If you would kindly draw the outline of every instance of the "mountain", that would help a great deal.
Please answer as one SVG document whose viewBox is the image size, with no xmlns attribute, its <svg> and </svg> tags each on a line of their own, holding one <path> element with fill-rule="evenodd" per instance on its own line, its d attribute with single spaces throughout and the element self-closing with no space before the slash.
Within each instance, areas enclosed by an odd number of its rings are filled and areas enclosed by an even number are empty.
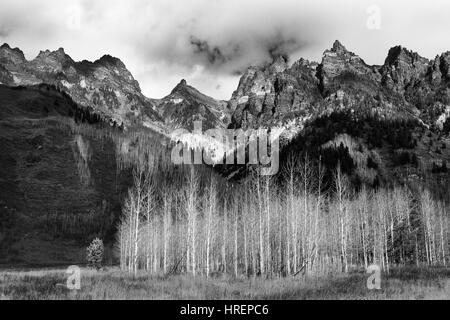
<svg viewBox="0 0 450 320">
<path fill-rule="evenodd" d="M 448 189 L 450 176 L 447 165 L 450 161 L 450 51 L 430 60 L 400 46 L 390 49 L 383 65 L 370 66 L 337 40 L 330 49 L 325 51 L 320 62 L 311 62 L 301 58 L 290 66 L 282 56 L 265 65 L 249 67 L 241 78 L 237 88 L 228 102 L 216 100 L 201 93 L 183 80 L 164 99 L 149 99 L 142 94 L 138 83 L 120 60 L 107 55 L 94 62 L 75 62 L 62 50 L 41 52 L 34 60 L 27 61 L 22 51 L 4 44 L 0 48 L 0 224 L 0 264 L 27 264 L 78 263 L 83 259 L 85 242 L 97 236 L 104 238 L 107 245 L 113 243 L 114 231 L 127 192 L 132 183 L 131 166 L 137 162 L 143 165 L 143 153 L 164 164 L 171 173 L 182 169 L 172 166 L 170 139 L 207 147 L 217 164 L 224 147 L 220 142 L 193 135 L 185 137 L 169 136 L 177 128 L 191 129 L 194 121 L 202 120 L 203 128 L 267 128 L 281 132 L 280 173 L 274 180 L 283 181 L 283 167 L 291 155 L 296 156 L 299 164 L 306 156 L 314 162 L 320 161 L 326 169 L 325 180 L 330 181 L 338 162 L 355 187 L 414 182 L 417 188 L 425 183 L 435 185 L 431 190 L 438 195 Z M 237 180 L 249 172 L 249 166 L 217 165 L 213 169 L 227 178 Z M 154 166 L 163 184 L 166 178 L 163 166 Z M 108 125 L 113 121 L 126 127 Z"/>
<path fill-rule="evenodd" d="M 246 127 L 273 126 L 284 123 L 289 120 L 304 117 L 309 118 L 324 112 L 336 110 L 336 106 L 340 108 L 357 108 L 363 100 L 372 99 L 371 103 L 376 106 L 378 100 L 395 103 L 398 108 L 406 104 L 402 97 L 391 89 L 384 85 L 382 79 L 386 78 L 387 67 L 369 66 L 363 60 L 353 53 L 349 51 L 337 40 L 331 49 L 324 52 L 321 64 L 301 59 L 289 67 L 282 57 L 278 57 L 272 64 L 249 68 L 242 78 L 229 103 L 229 108 L 234 111 L 232 118 L 232 127 Z M 385 109 L 390 109 L 388 105 L 384 104 Z"/>
<path fill-rule="evenodd" d="M 372 184 L 410 178 L 413 174 L 438 173 L 446 174 L 447 164 L 450 159 L 449 145 L 450 115 L 450 53 L 444 53 L 431 61 L 411 51 L 399 46 L 390 49 L 384 64 L 380 66 L 371 66 L 336 40 L 331 49 L 325 51 L 320 64 L 301 59 L 289 67 L 283 57 L 279 57 L 269 64 L 249 68 L 241 78 L 237 89 L 227 105 L 232 112 L 230 128 L 281 128 L 282 162 L 291 153 L 313 156 L 321 159 L 330 167 L 335 167 L 339 161 L 358 184 L 365 182 Z"/>
<path fill-rule="evenodd" d="M 27 61 L 22 51 L 17 48 L 12 48 L 7 44 L 3 44 L 0 48 L 0 83 L 11 86 L 28 86 L 43 83 L 55 85 L 68 93 L 75 102 L 86 107 L 90 107 L 96 112 L 107 119 L 126 126 L 137 124 L 146 119 L 155 122 L 161 121 L 158 113 L 154 111 L 154 106 L 151 100 L 147 98 L 142 94 L 139 84 L 128 70 L 122 61 L 116 58 L 106 55 L 93 62 L 86 61 L 76 62 L 61 49 L 54 51 L 41 51 L 35 59 Z"/>
<path fill-rule="evenodd" d="M 202 121 L 203 130 L 217 127 L 221 128 L 228 125 L 230 116 L 226 108 L 227 102 L 223 101 L 219 101 L 203 94 L 193 87 L 187 84 L 186 80 L 183 79 L 172 91 L 168 96 L 155 103 L 158 111 L 160 115 L 164 120 L 166 126 L 172 129 L 181 127 L 192 129 L 194 121 Z"/>
<path fill-rule="evenodd" d="M 148 128 L 173 140 L 171 133 L 178 128 L 192 129 L 194 121 L 202 120 L 203 130 L 211 128 L 271 128 L 281 132 L 282 157 L 289 153 L 312 154 L 318 157 L 333 158 L 331 146 L 344 149 L 338 159 L 328 161 L 332 167 L 337 161 L 347 163 L 353 174 L 364 181 L 369 174 L 371 183 L 390 179 L 396 171 L 419 172 L 440 171 L 450 159 L 447 148 L 450 125 L 450 52 L 443 53 L 431 61 L 401 46 L 391 48 L 383 65 L 370 65 L 337 40 L 332 47 L 324 52 L 320 63 L 301 59 L 290 65 L 281 55 L 269 63 L 248 68 L 228 102 L 218 100 L 203 94 L 182 80 L 169 95 L 161 99 L 150 99 L 143 95 L 137 82 L 119 59 L 106 55 L 96 61 L 75 62 L 62 49 L 41 51 L 35 59 L 27 61 L 22 51 L 5 44 L 0 47 L 0 82 L 9 86 L 31 86 L 43 83 L 49 84 L 68 94 L 71 99 L 105 121 L 143 129 Z M 223 146 L 219 143 L 209 148 L 220 151 Z"/>
</svg>

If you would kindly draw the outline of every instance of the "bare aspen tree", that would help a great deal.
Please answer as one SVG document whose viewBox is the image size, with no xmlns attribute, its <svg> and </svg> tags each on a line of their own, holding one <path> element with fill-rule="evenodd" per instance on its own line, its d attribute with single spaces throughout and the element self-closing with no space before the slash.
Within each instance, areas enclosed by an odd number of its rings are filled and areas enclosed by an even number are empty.
<svg viewBox="0 0 450 320">
<path fill-rule="evenodd" d="M 425 190 L 421 194 L 420 205 L 421 203 L 421 210 L 424 227 L 424 234 L 425 248 L 427 260 L 427 264 L 430 265 L 434 264 L 434 255 L 433 251 L 434 247 L 434 236 L 432 230 L 432 214 L 433 210 L 432 205 L 432 200 L 429 192 Z"/>
<path fill-rule="evenodd" d="M 295 159 L 293 154 L 290 154 L 286 163 L 284 175 L 288 180 L 288 188 L 287 192 L 288 196 L 286 208 L 286 267 L 286 271 L 289 276 L 291 273 L 291 238 L 293 242 L 296 241 L 292 233 L 293 223 L 292 218 L 294 215 L 294 185 L 295 163 Z M 292 247 L 296 248 L 295 247 L 295 243 L 292 242 Z"/>
<path fill-rule="evenodd" d="M 134 205 L 134 194 L 133 194 L 130 189 L 129 196 L 129 225 L 128 223 L 129 228 L 128 237 L 129 235 L 128 244 L 128 251 L 129 249 L 128 258 L 128 269 L 129 273 L 132 273 L 133 269 L 133 260 L 134 262 L 133 253 L 133 245 L 132 247 L 134 236 L 133 238 L 134 228 L 133 229 L 134 221 L 135 210 Z"/>
<path fill-rule="evenodd" d="M 343 262 L 345 272 L 348 273 L 347 240 L 347 211 L 345 207 L 345 200 L 347 189 L 345 178 L 341 171 L 339 162 L 335 174 L 335 188 L 338 204 L 338 214 L 340 222 L 341 258 Z"/>
<path fill-rule="evenodd" d="M 168 248 L 169 250 L 169 244 L 171 236 L 170 232 L 172 223 L 172 219 L 171 210 L 172 195 L 170 193 L 169 195 L 165 194 L 163 199 L 164 203 L 163 202 L 164 209 L 163 228 L 164 232 L 163 249 L 163 270 L 165 275 L 167 272 L 168 263 L 169 257 Z"/>
<path fill-rule="evenodd" d="M 383 222 L 383 235 L 384 239 L 383 243 L 384 247 L 385 265 L 386 266 L 385 270 L 386 270 L 388 274 L 390 271 L 389 261 L 388 248 L 388 228 L 390 228 L 390 223 L 388 223 L 388 213 L 391 211 L 388 203 L 384 202 L 384 207 L 382 213 L 381 211 Z"/>
<path fill-rule="evenodd" d="M 267 272 L 269 276 L 272 274 L 272 261 L 271 238 L 270 239 L 271 232 L 271 214 L 270 205 L 271 201 L 270 196 L 270 177 L 266 177 L 265 184 L 265 199 L 264 199 L 266 214 L 266 251 L 265 249 L 267 259 L 266 268 Z"/>
<path fill-rule="evenodd" d="M 367 239 L 366 237 L 368 221 L 367 220 L 367 193 L 365 187 L 363 187 L 359 197 L 359 202 L 360 207 L 358 211 L 359 212 L 360 232 L 361 232 L 362 246 L 364 262 L 364 266 L 367 271 L 368 266 Z"/>
<path fill-rule="evenodd" d="M 276 273 L 280 276 L 281 276 L 282 268 L 282 244 L 281 246 L 282 240 L 282 225 L 283 217 L 282 219 L 283 214 L 282 210 L 280 210 L 278 197 L 277 197 L 273 200 L 275 200 L 275 209 L 274 211 L 276 215 L 277 223 L 278 230 L 276 236 L 277 258 L 277 260 L 275 266 Z"/>
<path fill-rule="evenodd" d="M 187 227 L 186 240 L 185 244 L 186 248 L 186 271 L 189 272 L 190 272 L 191 262 L 191 247 L 192 227 L 192 221 L 191 223 L 192 218 L 191 214 L 193 213 L 188 210 L 187 211 L 187 219 L 186 223 Z"/>
<path fill-rule="evenodd" d="M 238 212 L 237 207 L 236 209 L 237 204 L 235 204 L 234 217 L 235 218 L 234 221 L 234 269 L 235 277 L 238 277 Z"/>
<path fill-rule="evenodd" d="M 195 175 L 194 167 L 192 165 L 189 178 L 188 187 L 188 201 L 187 199 L 188 223 L 191 225 L 190 230 L 191 234 L 190 238 L 191 242 L 191 255 L 192 273 L 194 277 L 196 274 L 196 240 L 197 213 L 196 206 L 198 181 Z"/>
<path fill-rule="evenodd" d="M 227 271 L 227 263 L 226 259 L 227 253 L 227 241 L 228 221 L 228 215 L 227 202 L 225 202 L 224 207 L 224 215 L 223 217 L 224 221 L 223 225 L 222 250 L 222 261 L 223 271 L 226 275 Z"/>
<path fill-rule="evenodd" d="M 309 216 L 309 209 L 308 202 L 310 187 L 312 180 L 311 164 L 309 158 L 308 154 L 306 154 L 301 164 L 300 176 L 302 181 L 303 202 L 302 219 L 301 237 L 302 259 L 302 264 L 306 267 L 308 262 L 306 261 L 308 260 L 309 246 L 310 246 L 308 234 L 310 231 L 309 225 L 310 221 Z M 296 270 L 293 271 L 296 272 Z"/>
<path fill-rule="evenodd" d="M 243 209 L 242 220 L 243 226 L 244 256 L 244 261 L 245 275 L 248 277 L 249 268 L 248 261 L 247 237 L 247 231 L 248 233 L 247 226 L 247 221 L 249 214 L 250 216 L 249 208 L 249 204 L 248 189 L 247 182 L 245 182 L 245 190 L 244 188 L 245 196 L 243 205 Z"/>
<path fill-rule="evenodd" d="M 439 234 L 440 238 L 440 248 L 442 256 L 442 263 L 445 267 L 446 265 L 446 256 L 445 251 L 444 232 L 444 210 L 442 203 L 439 203 L 437 209 L 439 213 L 439 226 L 440 230 Z"/>
<path fill-rule="evenodd" d="M 293 224 L 294 226 L 292 239 L 293 239 L 292 245 L 293 257 L 293 271 L 295 275 L 297 273 L 298 259 L 298 231 L 299 227 L 298 214 L 299 214 L 298 210 L 294 211 L 294 204 L 292 204 L 292 212 L 291 212 L 294 218 Z"/>
<path fill-rule="evenodd" d="M 248 232 L 246 220 L 247 220 L 246 216 L 245 215 L 242 217 L 243 221 L 243 228 L 244 246 L 244 264 L 245 274 L 248 278 L 249 272 L 248 251 L 248 242 L 247 237 L 248 239 L 247 232 Z"/>
<path fill-rule="evenodd" d="M 323 181 L 325 174 L 324 168 L 322 166 L 322 159 L 323 158 L 319 157 L 317 175 L 317 195 L 316 204 L 315 217 L 314 234 L 313 249 L 314 247 L 313 257 L 313 261 L 311 261 L 311 266 L 314 266 L 315 261 L 314 261 L 318 254 L 319 247 L 321 235 L 320 237 L 319 233 L 320 217 L 320 213 L 322 205 L 322 193 Z"/>
<path fill-rule="evenodd" d="M 257 228 L 257 221 L 254 203 L 255 202 L 252 202 L 249 209 L 251 219 L 250 222 L 251 225 L 250 230 L 250 248 L 252 271 L 253 276 L 256 276 L 257 264 L 257 243 L 258 243 L 256 234 L 257 234 L 258 229 Z M 252 193 L 252 201 L 253 201 L 254 193 Z"/>
<path fill-rule="evenodd" d="M 261 275 L 264 274 L 265 270 L 265 265 L 264 244 L 264 234 L 263 213 L 263 199 L 261 193 L 260 179 L 258 175 L 256 182 L 257 192 L 257 200 L 259 209 L 258 214 L 259 212 L 259 253 L 260 271 Z"/>
<path fill-rule="evenodd" d="M 138 269 L 138 260 L 139 238 L 139 226 L 141 209 L 142 193 L 143 182 L 142 180 L 143 176 L 143 172 L 142 168 L 138 168 L 138 169 L 134 171 L 134 184 L 136 187 L 136 195 L 135 199 L 136 203 L 135 207 L 134 230 L 134 248 L 133 272 L 136 277 Z"/>
<path fill-rule="evenodd" d="M 146 208 L 146 213 L 147 227 L 146 225 L 147 233 L 147 237 L 146 264 L 146 270 L 149 271 L 150 269 L 150 246 L 154 244 L 149 243 L 151 236 L 151 218 L 152 212 L 154 209 L 154 189 L 152 184 L 148 181 L 149 177 L 148 176 L 146 177 L 147 183 L 147 192 L 145 201 L 146 201 L 145 210 Z"/>
<path fill-rule="evenodd" d="M 210 257 L 211 237 L 212 221 L 214 212 L 216 209 L 216 186 L 215 182 L 212 177 L 211 180 L 209 190 L 209 205 L 207 219 L 207 230 L 206 253 L 206 276 L 209 277 L 210 271 Z"/>
</svg>

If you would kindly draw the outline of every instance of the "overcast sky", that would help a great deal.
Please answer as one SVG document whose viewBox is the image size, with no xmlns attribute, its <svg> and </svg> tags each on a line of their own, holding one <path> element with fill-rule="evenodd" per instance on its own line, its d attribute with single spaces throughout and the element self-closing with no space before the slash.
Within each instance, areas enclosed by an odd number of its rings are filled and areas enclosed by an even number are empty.
<svg viewBox="0 0 450 320">
<path fill-rule="evenodd" d="M 62 48 L 75 60 L 94 60 L 107 53 L 120 58 L 139 82 L 144 93 L 149 97 L 160 98 L 168 94 L 175 85 L 183 78 L 201 91 L 216 98 L 229 99 L 239 80 L 239 75 L 250 65 L 270 61 L 272 55 L 283 54 L 289 56 L 291 63 L 300 57 L 320 61 L 323 51 L 331 46 L 334 40 L 338 39 L 350 50 L 361 56 L 369 64 L 382 64 L 390 47 L 401 44 L 430 59 L 450 48 L 450 1 L 446 0 L 310 0 L 141 0 L 0 0 L 0 41 L 22 49 L 28 59 L 33 59 L 41 50 Z"/>
</svg>

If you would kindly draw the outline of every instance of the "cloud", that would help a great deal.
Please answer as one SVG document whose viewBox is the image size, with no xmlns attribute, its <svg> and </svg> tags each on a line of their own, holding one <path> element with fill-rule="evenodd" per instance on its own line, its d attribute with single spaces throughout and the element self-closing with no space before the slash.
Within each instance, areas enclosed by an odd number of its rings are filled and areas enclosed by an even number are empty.
<svg viewBox="0 0 450 320">
<path fill-rule="evenodd" d="M 242 74 L 243 70 L 253 64 L 257 64 L 274 61 L 278 56 L 282 56 L 288 61 L 291 54 L 301 49 L 304 44 L 302 40 L 294 37 L 286 38 L 282 32 L 278 32 L 277 34 L 265 36 L 260 38 L 256 37 L 250 41 L 238 38 L 231 40 L 224 44 L 212 45 L 208 41 L 200 39 L 194 36 L 190 36 L 190 43 L 193 49 L 191 60 L 201 64 L 214 71 L 228 73 L 232 75 Z M 254 50 L 258 52 L 251 52 Z"/>
<path fill-rule="evenodd" d="M 194 54 L 198 54 L 202 55 L 206 59 L 206 63 L 207 63 L 213 66 L 216 65 L 220 65 L 224 64 L 228 61 L 232 60 L 239 52 L 239 47 L 237 44 L 234 48 L 234 54 L 225 55 L 222 49 L 217 46 L 211 47 L 207 41 L 198 39 L 194 36 L 190 36 L 190 43 L 194 48 Z"/>
<path fill-rule="evenodd" d="M 300 50 L 302 47 L 307 45 L 302 40 L 293 37 L 289 38 L 285 38 L 283 33 L 279 32 L 279 34 L 275 37 L 268 39 L 266 46 L 267 53 L 269 54 L 271 59 L 273 60 L 279 56 L 282 56 L 287 62 L 290 58 L 290 55 Z"/>
<path fill-rule="evenodd" d="M 136 39 L 138 44 L 138 51 L 147 58 L 159 61 L 166 65 L 176 65 L 182 68 L 191 68 L 197 64 L 203 66 L 206 71 L 218 75 L 236 75 L 252 65 L 270 61 L 277 55 L 289 56 L 308 44 L 313 43 L 321 32 L 321 26 L 314 26 L 315 32 L 311 32 L 313 27 L 312 18 L 306 12 L 302 13 L 297 1 L 282 0 L 277 3 L 264 1 L 209 0 L 199 1 L 190 1 L 183 7 L 173 5 L 174 9 L 169 10 L 158 1 L 152 1 L 158 4 L 150 8 L 149 14 L 163 19 L 156 18 L 156 22 L 149 32 L 150 42 L 145 38 Z M 327 22 L 324 18 L 321 25 L 326 26 Z"/>
<path fill-rule="evenodd" d="M 423 0 L 314 0 L 126 0 L 0 0 L 0 42 L 8 42 L 11 46 L 20 47 L 28 58 L 33 58 L 41 50 L 63 48 L 76 60 L 88 59 L 93 61 L 106 53 L 119 57 L 131 71 L 140 84 L 145 94 L 152 97 L 163 97 L 183 78 L 203 92 L 222 99 L 228 99 L 236 88 L 240 75 L 247 67 L 270 61 L 277 55 L 288 56 L 292 62 L 301 57 L 319 61 L 324 50 L 330 47 L 336 38 L 348 48 L 358 54 L 369 63 L 382 63 L 390 47 L 400 43 L 430 58 L 450 48 L 450 41 L 446 33 L 450 28 L 450 20 L 445 16 L 450 9 L 450 2 L 446 0 L 427 1 Z M 374 4 L 380 6 L 380 30 L 368 30 L 367 25 L 367 8 Z"/>
<path fill-rule="evenodd" d="M 9 35 L 9 31 L 8 31 L 7 27 L 6 27 L 2 25 L 0 25 L 0 38 L 5 38 Z"/>
</svg>

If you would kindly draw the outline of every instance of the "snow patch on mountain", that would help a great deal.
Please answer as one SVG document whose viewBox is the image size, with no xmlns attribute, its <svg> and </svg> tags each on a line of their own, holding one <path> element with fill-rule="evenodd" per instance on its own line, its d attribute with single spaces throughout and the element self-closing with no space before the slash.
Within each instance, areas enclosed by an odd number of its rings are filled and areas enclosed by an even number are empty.
<svg viewBox="0 0 450 320">
<path fill-rule="evenodd" d="M 445 122 L 446 122 L 449 117 L 450 119 L 450 106 L 446 106 L 445 112 L 441 114 L 438 118 L 436 122 L 436 126 L 440 129 L 438 130 L 443 130 Z"/>
<path fill-rule="evenodd" d="M 63 80 L 62 79 L 61 84 L 68 89 L 71 89 L 74 85 L 65 80 Z"/>
<path fill-rule="evenodd" d="M 174 98 L 176 99 L 171 99 L 171 102 L 174 104 L 179 104 L 183 102 L 184 100 L 181 98 Z"/>
</svg>

